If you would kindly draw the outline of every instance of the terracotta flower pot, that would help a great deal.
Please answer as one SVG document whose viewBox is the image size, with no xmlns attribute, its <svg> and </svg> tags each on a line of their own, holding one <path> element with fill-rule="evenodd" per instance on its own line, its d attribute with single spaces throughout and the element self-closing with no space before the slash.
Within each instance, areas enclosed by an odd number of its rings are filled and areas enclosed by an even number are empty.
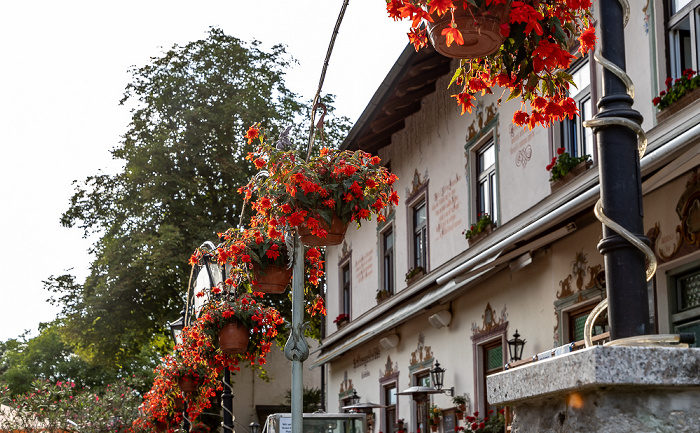
<svg viewBox="0 0 700 433">
<path fill-rule="evenodd" d="M 292 268 L 287 269 L 286 267 L 275 265 L 269 265 L 265 271 L 258 271 L 254 272 L 254 277 L 258 284 L 252 288 L 255 291 L 272 294 L 279 294 L 285 291 L 292 277 L 293 272 Z"/>
<path fill-rule="evenodd" d="M 322 238 L 311 234 L 311 230 L 304 224 L 299 227 L 298 231 L 301 241 L 308 246 L 325 246 L 338 245 L 342 243 L 349 223 L 343 223 L 341 219 L 336 215 L 334 214 L 332 218 L 330 227 L 321 217 L 320 222 L 320 226 L 327 231 L 326 237 Z"/>
<path fill-rule="evenodd" d="M 456 416 L 458 420 L 462 420 L 464 417 L 463 412 L 456 412 Z"/>
<path fill-rule="evenodd" d="M 197 391 L 199 385 L 197 381 L 190 377 L 185 376 L 178 379 L 178 384 L 181 391 L 185 393 L 192 393 Z"/>
<path fill-rule="evenodd" d="M 432 432 L 437 432 L 438 428 L 438 425 L 436 424 L 431 424 L 430 427 Z"/>
<path fill-rule="evenodd" d="M 466 410 L 466 404 L 459 404 L 458 407 L 459 410 L 463 412 L 467 411 Z"/>
<path fill-rule="evenodd" d="M 249 339 L 249 330 L 244 326 L 238 323 L 227 323 L 221 330 L 219 334 L 219 344 L 222 351 L 223 352 L 228 355 L 233 355 L 245 353 L 247 350 Z"/>
<path fill-rule="evenodd" d="M 175 412 L 183 412 L 185 409 L 184 400 L 181 396 L 177 395 L 173 400 Z"/>
<path fill-rule="evenodd" d="M 157 420 L 154 424 L 157 431 L 165 431 L 169 428 L 169 424 L 166 422 L 161 420 Z"/>
<path fill-rule="evenodd" d="M 427 33 L 431 43 L 437 52 L 447 57 L 462 59 L 479 58 L 494 54 L 504 42 L 505 38 L 501 33 L 500 25 L 509 22 L 510 1 L 505 4 L 492 5 L 484 9 L 478 8 L 470 5 L 466 11 L 462 6 L 461 1 L 454 11 L 454 20 L 464 40 L 464 45 L 459 45 L 454 41 L 448 48 L 445 36 L 441 34 L 444 29 L 451 27 L 452 15 L 449 11 L 439 17 L 436 12 L 430 15 L 434 22 L 427 22 Z"/>
</svg>

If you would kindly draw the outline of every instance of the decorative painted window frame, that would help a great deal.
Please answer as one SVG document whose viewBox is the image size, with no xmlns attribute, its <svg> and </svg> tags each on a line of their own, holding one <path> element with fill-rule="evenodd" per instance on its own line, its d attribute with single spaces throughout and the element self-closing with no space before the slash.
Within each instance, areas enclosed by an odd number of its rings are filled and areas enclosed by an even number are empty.
<svg viewBox="0 0 700 433">
<path fill-rule="evenodd" d="M 352 321 L 352 294 L 353 280 L 352 257 L 352 250 L 348 250 L 345 254 L 343 254 L 338 263 L 338 287 L 340 288 L 338 300 L 339 314 L 345 313 L 344 304 L 344 292 L 343 269 L 347 266 L 349 267 L 350 285 L 350 290 L 347 309 L 347 313 Z"/>
<path fill-rule="evenodd" d="M 484 353 L 483 348 L 488 345 L 500 340 L 503 347 L 503 365 L 507 364 L 508 348 L 507 334 L 509 321 L 505 321 L 492 327 L 488 330 L 471 336 L 472 345 L 474 372 L 474 393 L 475 399 L 474 403 L 476 410 L 482 413 L 486 413 L 485 391 L 482 379 L 485 373 L 485 367 L 483 364 Z"/>
<path fill-rule="evenodd" d="M 383 288 L 384 270 L 384 259 L 383 238 L 385 233 L 389 230 L 393 230 L 394 244 L 393 246 L 394 252 L 393 262 L 394 266 L 394 283 L 393 292 L 389 296 L 396 294 L 398 290 L 398 284 L 396 262 L 397 228 L 395 222 L 395 211 L 392 209 L 385 221 L 377 223 L 377 249 L 378 265 L 379 273 L 377 283 L 379 288 Z"/>
</svg>

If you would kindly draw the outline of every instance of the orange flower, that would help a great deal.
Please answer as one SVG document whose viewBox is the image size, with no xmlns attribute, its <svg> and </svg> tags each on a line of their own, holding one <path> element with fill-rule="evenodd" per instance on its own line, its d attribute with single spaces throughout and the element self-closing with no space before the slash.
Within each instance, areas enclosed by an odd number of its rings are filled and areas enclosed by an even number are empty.
<svg viewBox="0 0 700 433">
<path fill-rule="evenodd" d="M 448 48 L 454 41 L 459 45 L 464 45 L 464 40 L 462 35 L 460 31 L 456 27 L 456 25 L 453 21 L 452 26 L 443 29 L 441 34 L 446 37 L 446 43 Z"/>
</svg>

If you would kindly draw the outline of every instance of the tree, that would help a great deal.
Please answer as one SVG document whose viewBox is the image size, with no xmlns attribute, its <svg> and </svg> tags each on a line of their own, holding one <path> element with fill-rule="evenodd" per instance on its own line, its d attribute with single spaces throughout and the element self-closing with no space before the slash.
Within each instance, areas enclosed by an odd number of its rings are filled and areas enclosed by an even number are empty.
<svg viewBox="0 0 700 433">
<path fill-rule="evenodd" d="M 275 46 L 268 52 L 261 50 L 259 42 L 245 43 L 212 27 L 206 39 L 173 48 L 146 66 L 132 69 L 132 81 L 127 87 L 121 103 L 132 105 L 132 121 L 122 143 L 112 151 L 114 157 L 124 161 L 124 170 L 114 175 L 100 173 L 76 185 L 76 191 L 61 221 L 65 226 L 82 228 L 85 236 L 100 235 L 91 251 L 96 256 L 85 283 L 77 285 L 70 275 L 51 277 L 46 287 L 57 294 L 53 300 L 62 306 L 62 335 L 83 358 L 115 368 L 121 368 L 145 346 L 162 341 L 166 323 L 176 317 L 181 308 L 190 273 L 187 258 L 196 247 L 238 222 L 242 201 L 236 190 L 247 182 L 254 169 L 244 158 L 251 149 L 244 136 L 248 127 L 260 120 L 276 134 L 289 124 L 294 124 L 292 135 L 301 135 L 305 128 L 297 123 L 310 108 L 283 84 L 284 71 L 294 63 L 282 46 Z M 347 118 L 332 119 L 327 137 L 338 138 L 347 128 Z"/>
</svg>

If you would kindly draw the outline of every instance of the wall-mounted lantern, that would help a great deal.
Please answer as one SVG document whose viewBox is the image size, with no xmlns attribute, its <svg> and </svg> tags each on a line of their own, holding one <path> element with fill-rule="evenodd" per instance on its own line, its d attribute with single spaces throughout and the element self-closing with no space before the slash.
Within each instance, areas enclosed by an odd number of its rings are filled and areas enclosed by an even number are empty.
<svg viewBox="0 0 700 433">
<path fill-rule="evenodd" d="M 508 341 L 509 350 L 511 362 L 513 362 L 521 360 L 524 347 L 526 340 L 520 339 L 520 335 L 516 329 L 512 339 Z"/>
</svg>

